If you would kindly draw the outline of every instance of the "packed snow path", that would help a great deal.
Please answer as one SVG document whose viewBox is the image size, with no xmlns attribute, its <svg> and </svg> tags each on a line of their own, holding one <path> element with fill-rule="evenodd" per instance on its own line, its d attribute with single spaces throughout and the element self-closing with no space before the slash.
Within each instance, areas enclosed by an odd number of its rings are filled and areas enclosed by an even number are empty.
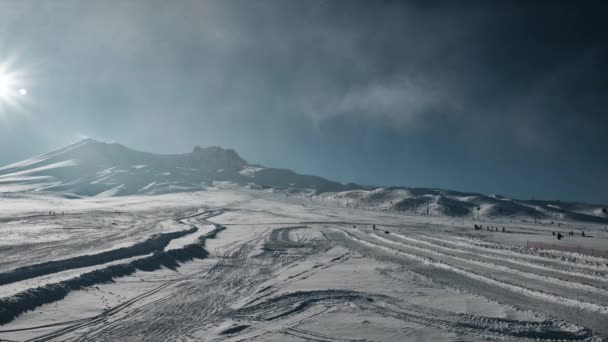
<svg viewBox="0 0 608 342">
<path fill-rule="evenodd" d="M 46 242 L 16 241 L 0 253 L 14 261 L 1 264 L 0 312 L 5 311 L 6 323 L 0 327 L 0 339 L 42 341 L 102 341 L 113 340 L 158 341 L 176 340 L 193 341 L 399 341 L 410 339 L 446 341 L 502 339 L 575 340 L 601 340 L 608 336 L 608 260 L 559 252 L 541 252 L 491 240 L 465 223 L 459 226 L 446 219 L 419 217 L 331 206 L 254 191 L 219 190 L 188 194 L 101 200 L 84 204 L 64 222 L 59 217 L 18 215 L 32 229 L 57 231 L 66 224 L 108 227 L 94 230 L 95 239 L 78 230 L 68 230 L 66 237 Z M 19 225 L 7 219 L 0 233 L 18 237 Z M 27 298 L 30 310 L 12 315 L 6 310 L 21 306 L 7 305 Z M 45 299 L 42 292 L 59 288 L 62 295 Z M 46 258 L 41 251 L 53 248 L 56 252 Z M 15 277 L 22 270 L 29 270 L 29 274 Z M 120 207 L 126 212 L 109 215 Z"/>
</svg>

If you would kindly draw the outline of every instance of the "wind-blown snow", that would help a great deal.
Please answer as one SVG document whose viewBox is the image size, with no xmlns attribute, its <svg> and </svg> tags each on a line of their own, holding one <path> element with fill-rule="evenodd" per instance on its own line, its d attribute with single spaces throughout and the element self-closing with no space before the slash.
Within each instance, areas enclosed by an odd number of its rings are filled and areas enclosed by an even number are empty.
<svg viewBox="0 0 608 342">
<path fill-rule="evenodd" d="M 265 168 L 251 166 L 247 166 L 240 171 L 238 172 L 242 175 L 249 177 L 254 177 L 255 174 L 260 171 L 264 169 Z"/>
<path fill-rule="evenodd" d="M 12 178 L 17 178 L 21 176 L 37 173 L 42 171 L 46 171 L 64 167 L 77 165 L 76 161 L 70 160 L 58 162 L 43 166 L 41 166 L 25 170 L 10 173 L 6 173 L 0 176 L 0 180 Z"/>
</svg>

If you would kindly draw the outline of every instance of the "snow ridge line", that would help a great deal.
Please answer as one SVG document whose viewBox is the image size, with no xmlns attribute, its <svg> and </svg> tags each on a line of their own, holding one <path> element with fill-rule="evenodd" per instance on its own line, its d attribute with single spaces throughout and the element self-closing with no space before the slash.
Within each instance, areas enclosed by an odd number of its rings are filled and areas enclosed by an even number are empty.
<svg viewBox="0 0 608 342">
<path fill-rule="evenodd" d="M 215 238 L 218 233 L 227 228 L 214 223 L 214 230 L 199 237 L 197 243 L 187 245 L 179 249 L 157 252 L 150 256 L 142 258 L 123 264 L 113 265 L 82 274 L 76 277 L 63 281 L 25 290 L 10 297 L 0 298 L 0 325 L 8 323 L 20 315 L 42 305 L 63 299 L 72 291 L 78 290 L 98 284 L 111 282 L 116 278 L 130 275 L 139 270 L 144 271 L 150 271 L 159 270 L 162 266 L 172 269 L 177 269 L 181 263 L 197 259 L 205 259 L 209 254 L 204 247 L 206 240 Z"/>
<path fill-rule="evenodd" d="M 339 230 L 348 237 L 364 245 L 408 258 L 422 263 L 431 266 L 451 271 L 461 275 L 518 293 L 530 297 L 552 302 L 563 305 L 580 309 L 597 312 L 603 314 L 608 314 L 608 307 L 596 304 L 563 297 L 530 289 L 517 285 L 502 282 L 492 278 L 485 276 L 451 265 L 430 258 L 408 253 L 392 248 L 372 243 L 368 241 L 359 238 L 343 230 Z"/>
<path fill-rule="evenodd" d="M 37 264 L 20 267 L 0 274 L 0 285 L 2 285 L 46 275 L 77 268 L 88 267 L 137 256 L 144 255 L 163 250 L 168 245 L 171 240 L 185 236 L 194 233 L 199 230 L 196 226 L 186 230 L 167 233 L 156 234 L 143 241 L 130 246 L 124 247 L 95 254 L 83 255 L 61 260 L 50 261 Z"/>
<path fill-rule="evenodd" d="M 501 260 L 509 263 L 544 270 L 549 269 L 554 272 L 561 273 L 565 275 L 584 278 L 595 281 L 608 282 L 608 277 L 596 274 L 584 273 L 583 272 L 574 270 L 577 265 L 570 264 L 568 268 L 559 268 L 559 266 L 547 264 L 539 264 L 529 261 L 521 260 L 521 259 L 536 260 L 536 258 L 529 258 L 530 255 L 522 253 L 513 252 L 507 253 L 501 253 L 501 250 L 495 250 L 490 248 L 486 249 L 464 243 L 455 242 L 441 239 L 425 235 L 421 235 L 425 239 L 429 239 L 444 244 L 450 245 L 453 247 L 448 247 L 444 245 L 435 244 L 436 246 L 440 246 L 446 248 L 452 248 L 456 246 L 467 248 L 492 254 L 499 254 L 512 256 L 520 259 L 520 260 L 508 259 L 502 259 L 494 255 L 484 254 L 483 257 L 496 260 Z M 557 260 L 549 259 L 537 260 L 543 262 L 552 261 L 557 262 Z M 392 234 L 398 237 L 402 237 L 401 234 L 394 233 Z M 464 252 L 473 253 L 472 251 L 462 250 Z"/>
<path fill-rule="evenodd" d="M 582 259 L 599 263 L 597 264 L 583 264 L 566 260 L 562 260 L 558 257 L 550 257 L 528 253 L 517 252 L 504 248 L 507 245 L 503 245 L 476 239 L 472 239 L 454 236 L 450 236 L 449 238 L 456 241 L 451 241 L 451 243 L 478 249 L 494 251 L 495 253 L 518 256 L 524 258 L 560 263 L 566 266 L 585 268 L 595 271 L 608 271 L 608 259 L 584 255 L 576 253 L 554 250 L 547 250 L 545 254 L 549 255 L 556 254 L 573 258 Z M 445 235 L 439 235 L 446 237 Z M 432 238 L 434 237 L 426 236 Z M 528 249 L 522 248 L 524 250 Z"/>
<path fill-rule="evenodd" d="M 173 240 L 197 232 L 198 228 L 194 226 L 189 229 L 185 230 L 166 233 L 153 234 L 145 240 L 129 246 L 114 249 L 94 254 L 82 255 L 60 260 L 55 260 L 21 267 L 1 273 L 0 274 L 0 286 L 12 283 L 68 270 L 99 265 L 111 262 L 163 251 L 168 244 Z M 172 219 L 178 221 L 198 217 L 205 219 L 222 214 L 222 210 L 200 212 L 199 211 L 194 214 Z"/>
</svg>

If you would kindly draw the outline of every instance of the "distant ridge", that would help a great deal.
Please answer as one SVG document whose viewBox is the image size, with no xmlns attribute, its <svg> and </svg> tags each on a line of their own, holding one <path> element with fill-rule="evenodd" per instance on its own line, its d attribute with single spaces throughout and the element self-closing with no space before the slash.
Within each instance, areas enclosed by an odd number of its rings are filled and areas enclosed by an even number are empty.
<svg viewBox="0 0 608 342">
<path fill-rule="evenodd" d="M 478 193 L 467 193 L 449 190 L 421 188 L 389 187 L 391 188 L 377 188 L 370 190 L 365 189 L 323 194 L 316 196 L 321 199 L 334 201 L 353 207 L 381 210 L 392 210 L 421 215 L 477 218 L 499 217 L 516 220 L 524 219 L 531 221 L 559 221 L 563 220 L 593 222 L 598 223 L 608 223 L 608 206 L 594 204 L 576 203 L 557 201 L 519 200 L 497 195 L 486 195 Z"/>
</svg>

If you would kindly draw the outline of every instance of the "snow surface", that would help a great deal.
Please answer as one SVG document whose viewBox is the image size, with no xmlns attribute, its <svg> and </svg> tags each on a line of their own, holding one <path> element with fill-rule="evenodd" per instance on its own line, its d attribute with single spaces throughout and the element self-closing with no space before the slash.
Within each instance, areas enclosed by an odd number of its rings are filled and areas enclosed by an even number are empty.
<svg viewBox="0 0 608 342">
<path fill-rule="evenodd" d="M 608 338 L 608 259 L 574 253 L 524 248 L 527 240 L 608 249 L 608 233 L 602 223 L 566 221 L 560 226 L 530 221 L 523 217 L 474 220 L 464 217 L 424 215 L 388 210 L 370 203 L 418 195 L 402 189 L 334 193 L 323 196 L 294 195 L 283 191 L 248 190 L 233 184 L 219 182 L 204 191 L 147 196 L 97 197 L 70 199 L 46 193 L 0 196 L 0 284 L 0 339 L 16 340 L 107 341 L 417 341 L 558 340 L 600 340 Z M 590 237 L 567 237 L 558 242 L 551 232 L 584 229 Z M 35 306 L 13 318 L 10 313 L 20 308 L 10 303 L 22 303 Z M 474 224 L 505 228 L 507 232 L 472 229 Z M 52 301 L 38 293 L 60 289 L 62 294 Z M 99 272 L 112 279 L 96 282 Z M 162 241 L 151 244 L 145 249 L 136 248 L 149 241 Z M 439 195 L 424 194 L 436 204 Z M 120 273 L 127 265 L 136 265 L 132 271 Z M 175 234 L 168 240 L 161 240 L 162 234 Z M 76 267 L 81 259 L 87 261 L 86 267 Z M 47 261 L 59 268 L 44 268 Z M 28 277 L 27 269 L 40 270 Z M 127 256 L 109 260 L 123 252 Z"/>
</svg>

